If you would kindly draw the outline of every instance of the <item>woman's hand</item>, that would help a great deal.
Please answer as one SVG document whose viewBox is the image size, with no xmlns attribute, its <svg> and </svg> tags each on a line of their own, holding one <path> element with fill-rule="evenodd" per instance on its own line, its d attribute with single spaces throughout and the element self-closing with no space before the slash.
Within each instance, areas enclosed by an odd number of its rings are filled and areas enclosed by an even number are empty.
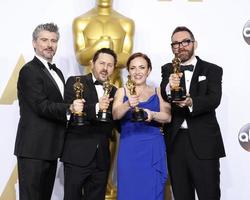
<svg viewBox="0 0 250 200">
<path fill-rule="evenodd" d="M 157 113 L 148 109 L 143 109 L 147 114 L 147 119 L 144 121 L 148 122 L 152 122 L 150 121 L 154 120 L 156 114 Z"/>
<path fill-rule="evenodd" d="M 128 102 L 130 106 L 130 107 L 134 107 L 138 106 L 139 102 L 139 96 L 137 95 L 130 95 L 128 98 Z"/>
</svg>

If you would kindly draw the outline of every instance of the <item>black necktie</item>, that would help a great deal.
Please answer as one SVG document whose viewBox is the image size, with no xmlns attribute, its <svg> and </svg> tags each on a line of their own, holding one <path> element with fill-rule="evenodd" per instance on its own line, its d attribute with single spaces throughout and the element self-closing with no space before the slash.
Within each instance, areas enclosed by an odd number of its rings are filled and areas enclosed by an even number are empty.
<svg viewBox="0 0 250 200">
<path fill-rule="evenodd" d="M 103 83 L 101 81 L 97 80 L 93 83 L 96 85 L 103 85 Z"/>
<path fill-rule="evenodd" d="M 193 65 L 181 65 L 180 67 L 181 71 L 183 71 L 188 70 L 192 72 L 194 67 Z"/>
<path fill-rule="evenodd" d="M 51 70 L 51 69 L 55 71 L 57 70 L 57 68 L 55 64 L 52 64 L 48 62 L 49 69 Z"/>
</svg>

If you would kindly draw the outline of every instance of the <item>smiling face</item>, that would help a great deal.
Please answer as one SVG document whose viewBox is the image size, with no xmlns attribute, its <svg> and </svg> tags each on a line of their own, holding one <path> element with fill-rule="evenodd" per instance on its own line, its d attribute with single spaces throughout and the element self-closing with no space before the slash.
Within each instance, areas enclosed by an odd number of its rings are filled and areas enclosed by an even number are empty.
<svg viewBox="0 0 250 200">
<path fill-rule="evenodd" d="M 106 81 L 109 76 L 113 73 L 115 66 L 115 60 L 113 56 L 109 54 L 105 53 L 101 53 L 97 56 L 99 57 L 92 63 L 92 70 L 94 77 L 98 80 L 102 82 Z"/>
<path fill-rule="evenodd" d="M 56 52 L 57 48 L 58 40 L 58 36 L 55 32 L 51 32 L 47 31 L 43 30 L 45 31 L 40 31 L 36 40 L 33 40 L 33 48 L 34 48 L 37 55 L 45 59 L 46 61 L 51 62 Z"/>
<path fill-rule="evenodd" d="M 182 63 L 186 62 L 187 61 L 193 56 L 194 56 L 194 52 L 197 47 L 197 43 L 191 36 L 187 31 L 179 31 L 181 32 L 176 32 L 172 37 L 172 52 L 180 58 Z M 173 44 L 178 44 L 179 42 L 179 45 L 175 45 Z M 176 46 L 178 47 L 175 47 Z"/>
<path fill-rule="evenodd" d="M 146 83 L 146 80 L 151 71 L 151 70 L 148 65 L 148 62 L 144 59 L 146 58 L 140 57 L 136 57 L 130 61 L 128 68 L 129 75 L 130 75 L 132 80 L 137 84 L 135 85 L 142 85 Z"/>
</svg>

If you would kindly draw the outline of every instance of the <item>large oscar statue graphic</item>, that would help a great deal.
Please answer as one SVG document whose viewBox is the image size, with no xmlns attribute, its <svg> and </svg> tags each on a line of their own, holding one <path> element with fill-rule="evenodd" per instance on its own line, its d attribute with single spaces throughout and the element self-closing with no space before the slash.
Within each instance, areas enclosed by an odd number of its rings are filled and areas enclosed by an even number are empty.
<svg viewBox="0 0 250 200">
<path fill-rule="evenodd" d="M 91 60 L 94 54 L 98 49 L 103 48 L 110 48 L 114 50 L 117 54 L 118 62 L 114 71 L 110 79 L 111 83 L 118 87 L 122 87 L 122 80 L 120 75 L 122 67 L 125 67 L 127 59 L 132 52 L 133 45 L 134 29 L 134 24 L 133 20 L 128 18 L 117 12 L 112 8 L 113 0 L 96 0 L 96 6 L 92 9 L 78 17 L 74 19 L 73 26 L 73 32 L 74 46 L 76 57 L 79 63 L 83 66 L 86 73 L 91 71 Z M 118 134 L 114 134 L 115 136 L 110 144 L 111 155 L 112 161 L 110 174 L 105 199 L 107 200 L 116 199 L 116 188 L 112 180 L 112 176 L 114 169 L 114 159 L 116 155 L 117 143 L 116 139 Z"/>
<path fill-rule="evenodd" d="M 96 7 L 90 10 L 86 13 L 76 18 L 73 23 L 73 30 L 74 46 L 77 60 L 80 64 L 84 66 L 86 72 L 90 72 L 90 64 L 92 57 L 97 50 L 103 48 L 109 48 L 113 49 L 116 53 L 118 58 L 118 62 L 115 70 L 111 78 L 112 83 L 117 86 L 121 86 L 120 69 L 124 67 L 128 58 L 132 51 L 133 46 L 134 28 L 134 21 L 126 17 L 115 11 L 112 7 L 112 0 L 96 0 Z"/>
</svg>

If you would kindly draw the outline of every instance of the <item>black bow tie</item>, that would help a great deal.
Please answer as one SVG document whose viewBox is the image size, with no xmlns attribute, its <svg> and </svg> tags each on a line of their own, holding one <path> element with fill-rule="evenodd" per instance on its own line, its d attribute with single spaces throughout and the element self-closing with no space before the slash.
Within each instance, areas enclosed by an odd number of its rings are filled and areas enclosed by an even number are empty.
<svg viewBox="0 0 250 200">
<path fill-rule="evenodd" d="M 97 80 L 94 82 L 94 85 L 103 85 L 103 83 L 101 81 Z"/>
<path fill-rule="evenodd" d="M 181 65 L 180 68 L 181 72 L 182 71 L 188 70 L 192 72 L 194 68 L 194 65 Z"/>
<path fill-rule="evenodd" d="M 49 69 L 51 70 L 51 69 L 55 71 L 57 70 L 57 68 L 55 64 L 52 64 L 48 62 Z"/>
</svg>

